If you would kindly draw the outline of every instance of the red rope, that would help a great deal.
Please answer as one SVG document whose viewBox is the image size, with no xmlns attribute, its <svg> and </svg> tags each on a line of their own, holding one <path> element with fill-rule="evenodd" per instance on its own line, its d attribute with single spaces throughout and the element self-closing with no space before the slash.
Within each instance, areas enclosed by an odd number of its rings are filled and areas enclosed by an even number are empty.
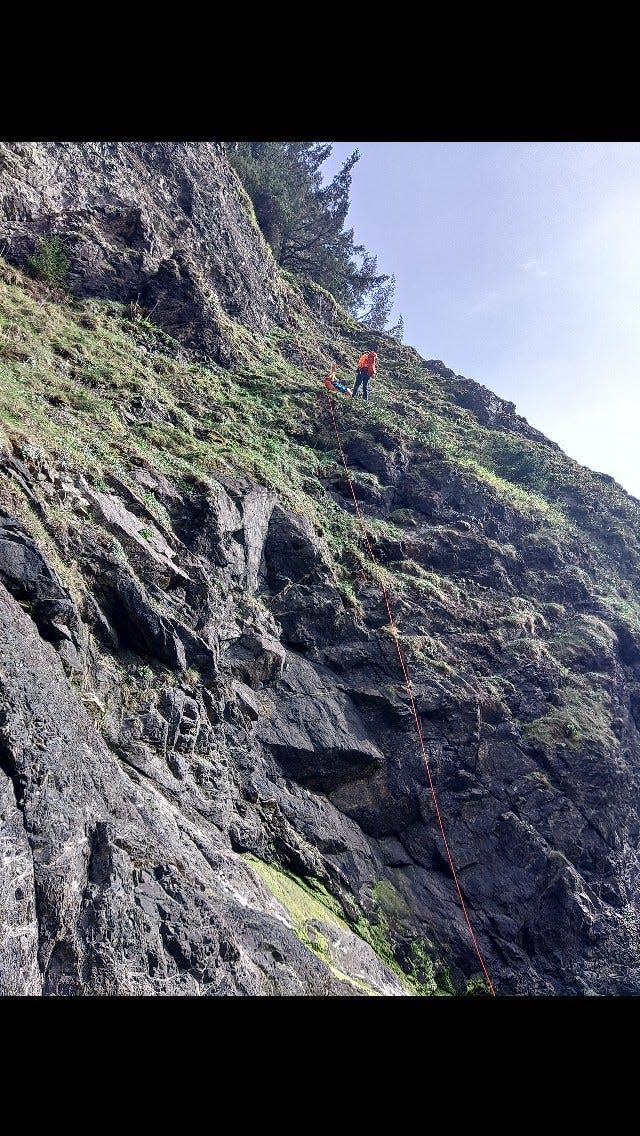
<svg viewBox="0 0 640 1136">
<path fill-rule="evenodd" d="M 421 749 L 422 758 L 429 784 L 438 825 L 446 852 L 452 877 L 472 943 L 491 994 L 495 996 L 496 992 L 492 983 L 473 929 L 459 883 L 452 855 L 449 846 L 431 772 L 427 750 L 423 735 L 411 682 L 399 641 L 397 628 L 392 612 L 388 592 L 384 584 L 380 581 L 395 645 L 410 701 Z M 325 392 L 331 413 L 338 446 L 353 499 L 356 513 L 364 539 L 373 563 L 377 562 L 364 522 L 349 472 L 345 454 L 341 443 L 334 406 L 328 391 Z"/>
</svg>

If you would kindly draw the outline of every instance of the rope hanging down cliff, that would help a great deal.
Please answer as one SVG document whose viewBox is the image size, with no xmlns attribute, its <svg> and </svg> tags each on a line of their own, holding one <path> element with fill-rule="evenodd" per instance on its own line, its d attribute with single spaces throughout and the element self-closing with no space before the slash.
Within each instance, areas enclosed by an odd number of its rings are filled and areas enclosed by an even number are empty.
<svg viewBox="0 0 640 1136">
<path fill-rule="evenodd" d="M 424 738 L 406 662 L 400 644 L 398 632 L 391 606 L 388 591 L 383 582 L 379 581 L 388 615 L 392 635 L 410 702 L 420 746 L 422 759 L 429 784 L 433 804 L 440 833 L 446 853 L 450 870 L 472 944 L 479 961 L 489 991 L 494 997 L 496 993 L 470 920 L 447 839 L 431 771 L 426 744 Z M 328 402 L 338 446 L 353 500 L 356 514 L 369 555 L 373 564 L 378 565 L 366 528 L 350 475 L 346 458 L 340 437 L 334 404 L 328 390 L 324 391 Z"/>
</svg>

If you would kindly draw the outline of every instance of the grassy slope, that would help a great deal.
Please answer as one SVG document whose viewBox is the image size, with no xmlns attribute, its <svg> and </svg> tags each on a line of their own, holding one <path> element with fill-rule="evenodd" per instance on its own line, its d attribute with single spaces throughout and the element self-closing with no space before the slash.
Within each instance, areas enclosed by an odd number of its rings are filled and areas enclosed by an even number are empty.
<svg viewBox="0 0 640 1136">
<path fill-rule="evenodd" d="M 524 728 L 533 744 L 615 744 L 605 677 L 601 683 L 598 669 L 614 638 L 610 622 L 621 624 L 640 638 L 640 603 L 636 584 L 640 553 L 640 504 L 617 486 L 551 448 L 517 435 L 482 428 L 472 414 L 451 402 L 448 380 L 431 373 L 414 350 L 384 336 L 370 337 L 344 314 L 335 334 L 314 324 L 290 280 L 294 329 L 259 340 L 229 321 L 227 330 L 240 362 L 231 370 L 189 362 L 180 344 L 121 304 L 71 299 L 31 280 L 0 260 L 0 414 L 4 435 L 33 471 L 85 476 L 96 488 L 105 488 L 112 473 L 127 482 L 131 468 L 141 465 L 160 470 L 182 491 L 203 487 L 218 474 L 245 474 L 276 491 L 287 506 L 308 516 L 333 549 L 337 582 L 357 605 L 356 568 L 383 579 L 394 601 L 412 677 L 435 677 L 463 697 L 455 676 L 470 677 L 499 718 L 517 697 L 518 665 L 551 661 L 561 677 L 556 706 Z M 531 595 L 485 595 L 461 576 L 429 570 L 409 558 L 371 569 L 354 513 L 340 507 L 324 486 L 343 469 L 321 378 L 333 358 L 342 377 L 350 377 L 353 359 L 372 340 L 382 364 L 371 404 L 335 400 L 343 436 L 359 433 L 412 450 L 412 467 L 451 470 L 522 520 L 532 539 L 552 547 L 582 549 L 590 560 L 590 576 L 578 561 L 574 571 L 585 580 L 601 611 L 575 620 L 558 605 L 538 603 Z M 64 503 L 49 506 L 42 525 L 11 477 L 0 475 L 0 505 L 21 516 L 72 589 L 82 587 L 64 553 L 64 530 L 78 522 Z M 496 635 L 513 655 L 513 674 L 481 667 L 471 639 Z M 367 509 L 367 525 L 375 540 L 402 540 L 416 523 L 409 509 L 378 520 Z M 415 992 L 441 992 L 424 961 L 416 960 Z M 150 492 L 145 501 L 161 527 L 169 518 Z M 352 471 L 355 487 L 377 484 L 375 475 Z"/>
<path fill-rule="evenodd" d="M 436 573 L 407 560 L 371 569 L 355 517 L 333 501 L 323 481 L 340 473 L 341 460 L 321 379 L 330 360 L 337 359 L 339 375 L 349 376 L 353 359 L 370 341 L 379 350 L 382 364 L 372 403 L 337 401 L 337 411 L 343 432 L 368 434 L 387 446 L 401 445 L 412 450 L 413 464 L 457 470 L 467 483 L 479 483 L 485 495 L 520 517 L 535 540 L 564 548 L 570 544 L 587 550 L 594 570 L 588 582 L 605 615 L 622 622 L 633 636 L 640 634 L 640 606 L 635 585 L 640 557 L 640 503 L 611 481 L 588 470 L 559 451 L 517 435 L 483 428 L 472 414 L 451 402 L 447 379 L 431 374 L 415 351 L 386 336 L 370 336 L 342 312 L 335 333 L 314 324 L 293 281 L 281 281 L 291 295 L 292 330 L 257 339 L 229 320 L 226 328 L 239 362 L 231 371 L 190 362 L 177 342 L 123 305 L 65 298 L 0 261 L 0 419 L 17 452 L 36 469 L 81 474 L 100 489 L 113 473 L 126 481 L 130 469 L 141 464 L 160 470 L 181 490 L 205 485 L 216 474 L 244 473 L 276 491 L 288 507 L 306 514 L 327 539 L 334 553 L 336 578 L 355 603 L 353 570 L 360 566 L 384 581 L 394 596 L 428 603 L 453 624 L 464 609 L 480 631 L 496 625 L 495 596 L 490 612 L 466 580 Z M 592 626 L 567 647 L 567 629 L 528 597 L 505 597 L 496 628 L 506 636 L 515 623 L 519 628 L 518 650 L 559 658 L 565 675 L 588 650 Z M 413 631 L 407 618 L 402 628 L 412 664 L 453 674 L 463 656 L 449 635 Z M 592 710 L 581 712 L 580 701 L 592 697 L 593 687 L 580 676 L 570 681 L 566 707 L 530 728 L 532 738 L 566 734 L 569 717 L 576 728 L 576 743 L 594 730 Z M 375 540 L 403 538 L 412 519 L 409 514 L 366 520 Z M 7 480 L 0 478 L 0 503 L 19 511 L 35 530 L 36 520 Z M 48 533 L 74 522 L 59 505 L 49 513 Z M 505 681 L 480 676 L 489 697 L 503 698 Z M 149 492 L 146 502 L 161 526 L 165 520 L 162 507 Z M 353 473 L 355 485 L 378 480 L 372 474 Z M 606 714 L 598 733 L 607 735 Z"/>
</svg>

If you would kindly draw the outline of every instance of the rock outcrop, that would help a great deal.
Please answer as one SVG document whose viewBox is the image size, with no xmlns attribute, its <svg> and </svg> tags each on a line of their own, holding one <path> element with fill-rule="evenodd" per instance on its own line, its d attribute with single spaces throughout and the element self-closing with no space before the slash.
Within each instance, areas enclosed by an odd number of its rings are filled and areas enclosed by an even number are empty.
<svg viewBox="0 0 640 1136">
<path fill-rule="evenodd" d="M 229 363 L 231 346 L 224 322 L 235 321 L 261 333 L 286 317 L 276 267 L 251 215 L 245 191 L 225 158 L 223 143 L 193 144 L 178 142 L 96 142 L 0 144 L 0 246 L 8 259 L 26 266 L 44 237 L 59 236 L 70 261 L 69 284 L 76 295 L 130 302 L 185 345 Z"/>
<path fill-rule="evenodd" d="M 342 466 L 330 417 L 306 368 L 292 366 L 300 336 L 289 327 L 287 290 L 250 215 L 243 193 L 218 144 L 27 143 L 0 145 L 0 232 L 7 257 L 0 282 L 0 366 L 13 402 L 3 402 L 4 444 L 0 456 L 0 993 L 12 996 L 406 996 L 484 992 L 482 967 L 451 877 L 449 853 L 494 991 L 504 995 L 637 995 L 640 800 L 640 504 L 609 480 L 580 468 L 491 392 L 381 335 L 375 347 L 397 380 L 382 413 L 340 405 L 340 438 L 350 474 Z M 70 255 L 73 304 L 31 283 L 19 270 L 46 233 L 64 233 Z M 237 326 L 258 346 L 282 342 L 279 368 L 235 365 Z M 491 470 L 452 448 L 459 416 Z M 326 349 L 326 328 L 299 292 L 294 305 Z M 343 315 L 334 354 L 349 359 L 354 324 Z M 121 306 L 138 301 L 156 309 L 143 329 Z M 412 412 L 400 421 L 389 402 L 403 384 Z M 119 349 L 112 372 L 98 351 L 99 335 Z M 47 397 L 50 418 L 34 418 L 31 408 Z M 354 512 L 354 492 L 364 515 L 366 543 Z M 100 435 L 114 422 L 114 450 Z M 112 391 L 130 357 L 131 375 Z"/>
</svg>

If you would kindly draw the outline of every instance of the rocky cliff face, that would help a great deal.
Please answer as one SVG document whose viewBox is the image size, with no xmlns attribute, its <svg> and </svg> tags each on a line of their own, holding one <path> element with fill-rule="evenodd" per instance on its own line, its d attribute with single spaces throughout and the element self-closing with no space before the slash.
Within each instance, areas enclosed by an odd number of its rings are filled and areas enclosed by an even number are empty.
<svg viewBox="0 0 640 1136">
<path fill-rule="evenodd" d="M 637 936 L 640 737 L 640 505 L 608 478 L 581 468 L 491 392 L 384 336 L 374 337 L 382 366 L 372 405 L 335 401 L 337 436 L 316 360 L 350 364 L 371 339 L 321 292 L 280 279 L 220 145 L 27 143 L 0 146 L 0 403 L 5 436 L 0 459 L 0 786 L 3 855 L 0 865 L 0 991 L 5 995 L 417 996 L 486 990 L 481 959 L 497 995 L 640 994 Z M 52 292 L 22 272 L 43 234 L 59 233 L 71 261 L 71 295 Z M 471 939 L 437 820 L 432 786 L 481 958 Z M 355 492 L 375 559 L 371 560 L 353 507 Z M 433 787 L 425 768 L 413 707 L 426 746 Z"/>
<path fill-rule="evenodd" d="M 7 259 L 23 262 L 36 251 L 42 236 L 62 235 L 70 264 L 69 283 L 75 294 L 136 303 L 160 325 L 206 355 L 228 361 L 232 345 L 223 328 L 228 315 L 262 334 L 284 317 L 284 305 L 275 267 L 250 211 L 250 202 L 224 157 L 222 144 L 88 142 L 66 143 L 0 144 L 0 210 L 2 239 Z"/>
</svg>

